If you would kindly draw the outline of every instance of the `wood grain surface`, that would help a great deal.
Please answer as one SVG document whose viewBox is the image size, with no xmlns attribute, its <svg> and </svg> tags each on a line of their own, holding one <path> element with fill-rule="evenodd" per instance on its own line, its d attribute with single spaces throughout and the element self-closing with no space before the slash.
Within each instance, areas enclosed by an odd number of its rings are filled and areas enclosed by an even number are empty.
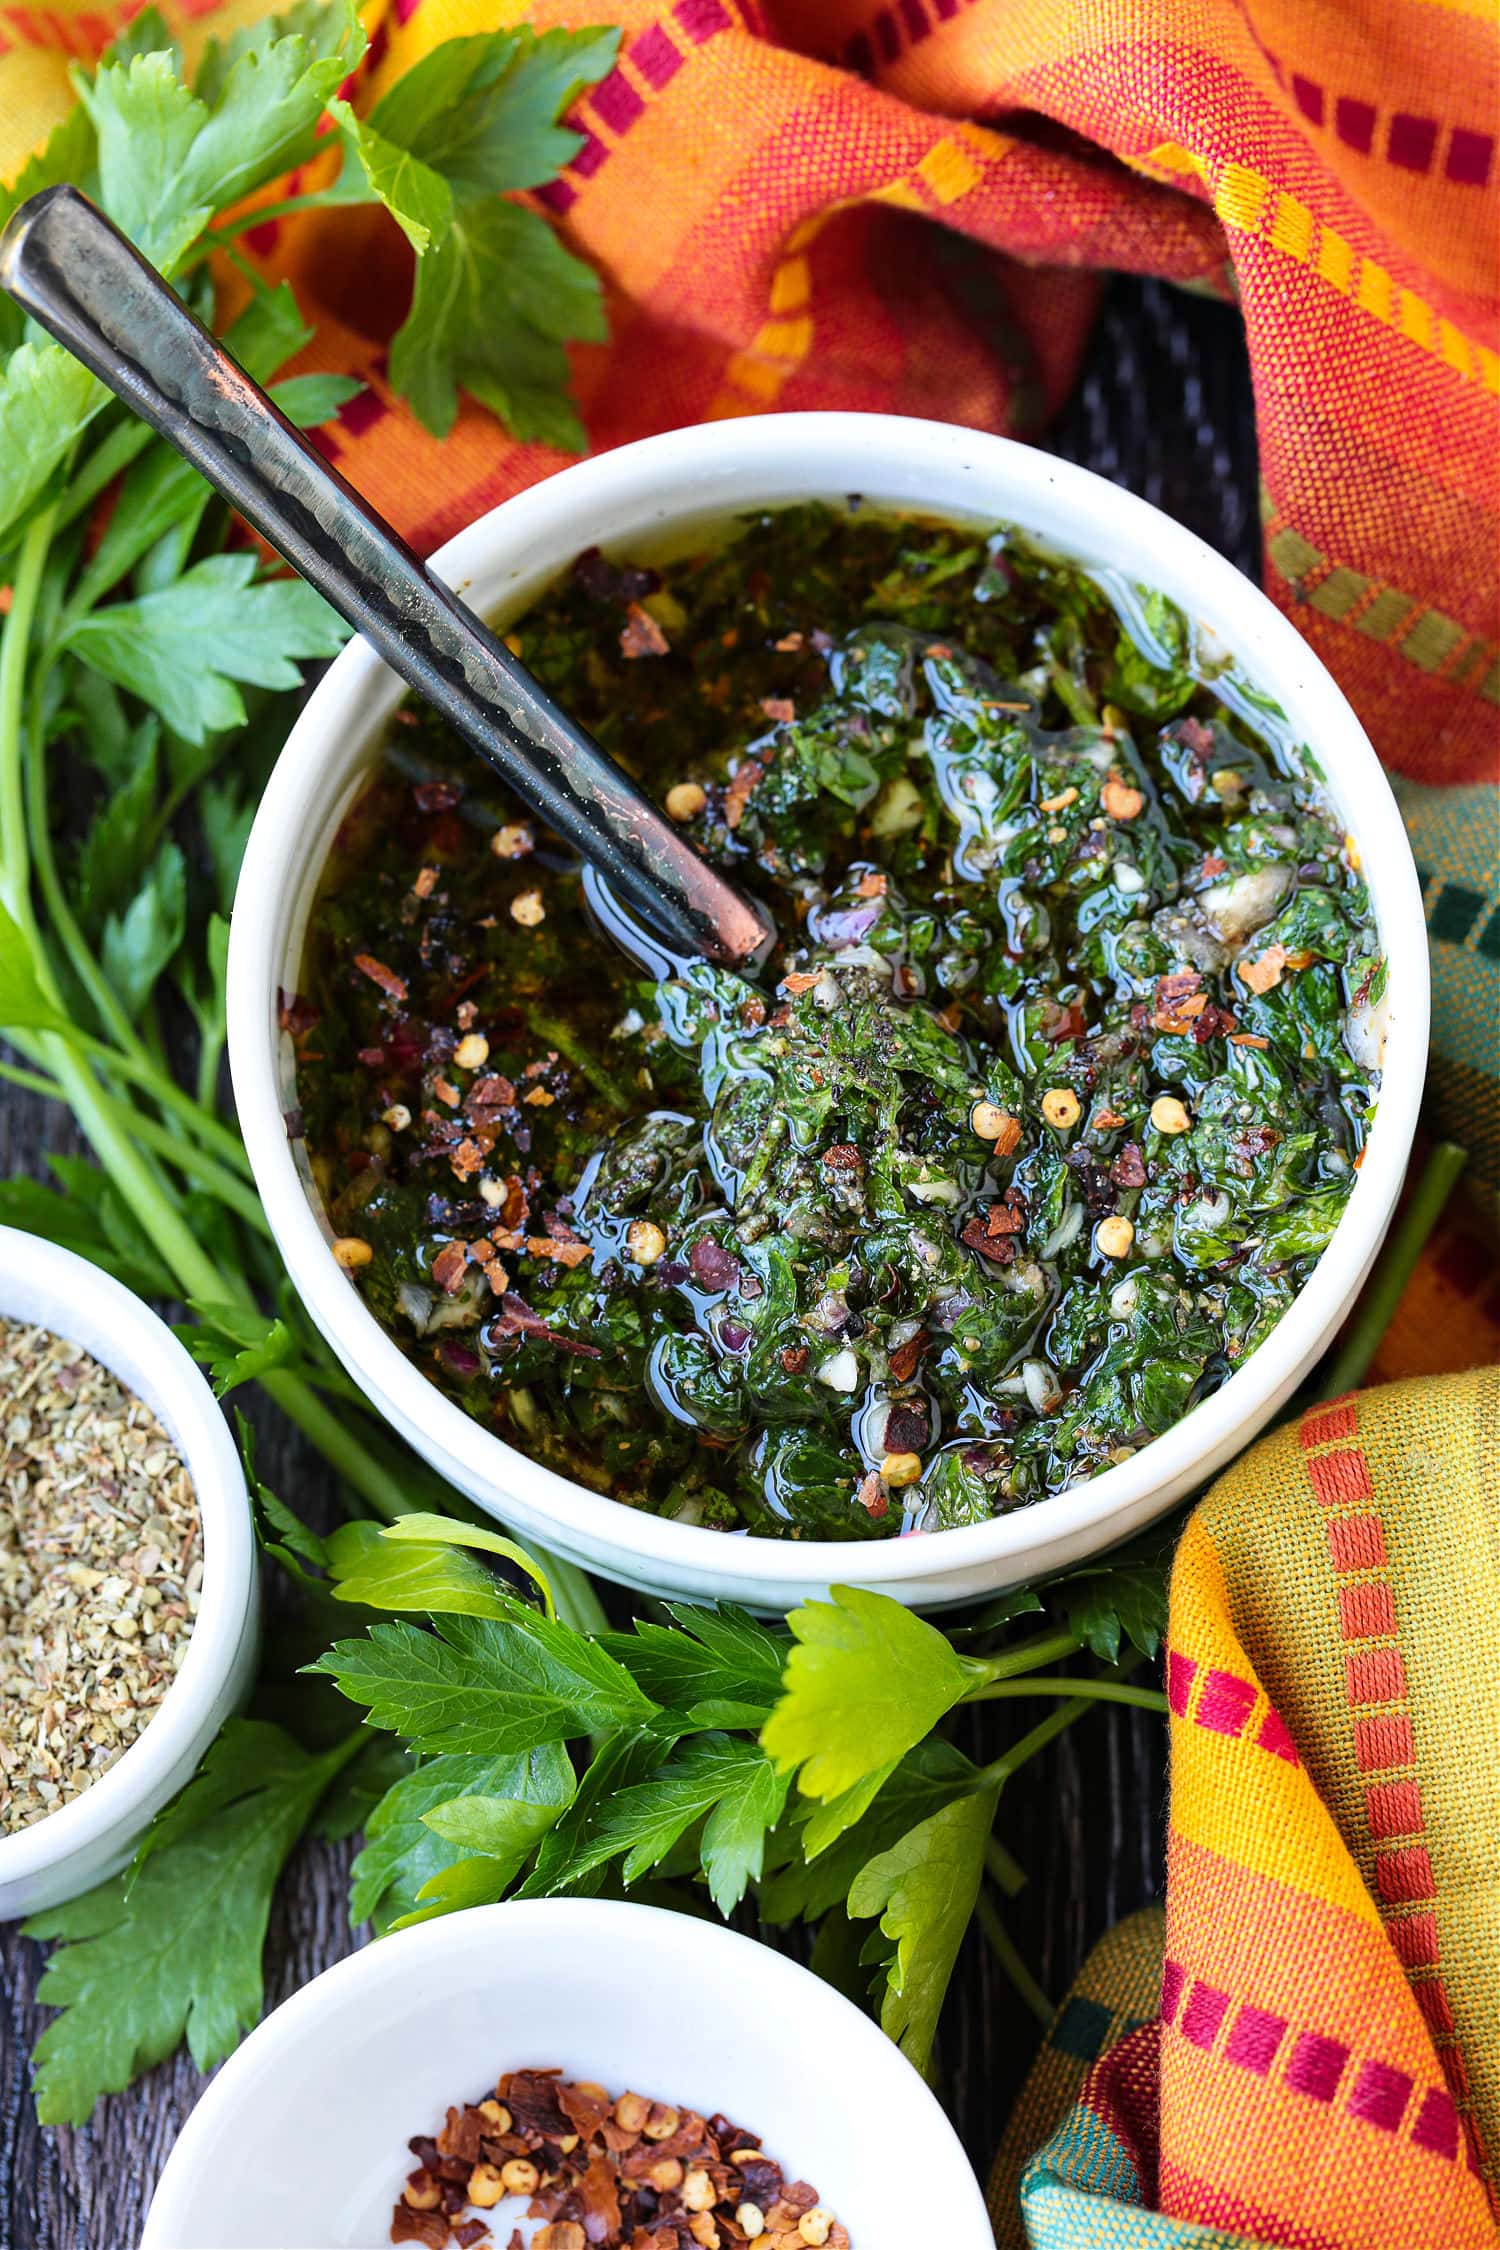
<svg viewBox="0 0 1500 2250">
<path fill-rule="evenodd" d="M 1238 317 L 1230 310 L 1149 282 L 1120 279 L 1107 297 L 1083 381 L 1047 445 L 1149 498 L 1255 575 L 1258 562 L 1255 446 L 1249 378 Z M 1024 1770 L 1003 1800 L 998 1832 L 1030 1877 L 1005 1917 L 1014 1940 L 1049 1995 L 1060 1999 L 1089 1945 L 1112 1920 L 1159 1895 L 1165 1810 L 1164 1734 L 1158 1719 L 1141 1711 L 1096 1709 Z M 29 2091 L 28 2053 L 44 2019 L 33 1998 L 43 1949 L 0 1926 L 0 2250 L 123 2250 L 136 2243 L 156 2176 L 204 2081 L 181 2053 L 126 2093 L 102 2102 L 86 2128 L 39 2129 Z M 940 2041 L 941 2091 L 981 2174 L 1038 2040 L 1038 2025 L 972 1931 L 955 1979 Z M 346 1870 L 354 1847 L 310 1843 L 293 1860 L 273 1914 L 266 1952 L 266 2004 L 273 2005 L 360 1942 L 346 1922 Z M 76 1147 L 66 1118 L 12 1089 L 0 1088 L 0 1177 L 45 1173 L 47 1153 Z M 317 1459 L 291 1430 L 260 1417 L 262 1475 L 308 1514 L 327 1516 L 327 1479 Z M 1027 1723 L 1024 1706 L 993 1705 L 980 1715 L 987 1757 Z"/>
</svg>

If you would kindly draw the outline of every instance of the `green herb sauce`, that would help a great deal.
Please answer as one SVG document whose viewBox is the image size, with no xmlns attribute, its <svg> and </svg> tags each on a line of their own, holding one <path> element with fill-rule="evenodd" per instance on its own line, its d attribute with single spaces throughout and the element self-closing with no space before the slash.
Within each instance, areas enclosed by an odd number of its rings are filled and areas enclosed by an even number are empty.
<svg viewBox="0 0 1500 2250">
<path fill-rule="evenodd" d="M 286 1001 L 308 1149 L 346 1264 L 379 1320 L 435 1383 L 504 1439 L 597 1489 L 684 1521 L 772 1536 L 858 1538 L 981 1522 L 1125 1459 L 1227 1378 L 1289 1306 L 1340 1218 L 1372 1111 L 1382 966 L 1355 854 L 1264 703 L 1198 655 L 1189 623 L 1160 595 L 1044 558 L 1019 538 L 802 506 L 750 522 L 719 548 L 650 571 L 587 557 L 515 629 L 525 661 L 776 918 L 784 941 L 759 990 L 701 963 L 654 984 L 590 924 L 576 867 L 425 713 L 403 710 L 375 776 L 342 827 L 309 935 L 302 994 Z"/>
</svg>

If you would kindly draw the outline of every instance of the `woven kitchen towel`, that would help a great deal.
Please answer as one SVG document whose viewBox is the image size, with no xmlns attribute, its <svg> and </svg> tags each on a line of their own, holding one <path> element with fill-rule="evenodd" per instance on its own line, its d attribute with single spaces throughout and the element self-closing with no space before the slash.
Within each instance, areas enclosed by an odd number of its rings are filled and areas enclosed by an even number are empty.
<svg viewBox="0 0 1500 2250">
<path fill-rule="evenodd" d="M 1175 1562 L 1166 1666 L 1172 1737 L 1166 1928 L 1140 1915 L 1105 1938 L 1054 2025 L 996 2164 L 990 2195 L 1001 2250 L 1149 2250 L 1255 2242 L 1324 2250 L 1495 2250 L 1500 2087 L 1500 1372 L 1394 1383 L 1324 1407 L 1260 1443 L 1221 1480 L 1190 1520 Z"/>
<path fill-rule="evenodd" d="M 357 98 L 367 102 L 442 39 L 507 22 L 621 21 L 626 34 L 619 66 L 577 105 L 578 154 L 542 201 L 607 278 L 613 341 L 577 355 L 583 413 L 596 448 L 689 421 L 805 406 L 892 410 L 1025 434 L 1040 428 L 1075 373 L 1103 269 L 1146 272 L 1240 299 L 1251 349 L 1262 461 L 1267 585 L 1341 680 L 1388 766 L 1410 780 L 1438 972 L 1434 1123 L 1476 1151 L 1472 1178 L 1500 1179 L 1500 827 L 1496 813 L 1500 520 L 1497 40 L 1490 0 L 544 0 L 369 0 L 373 45 Z M 562 459 L 514 442 L 472 405 L 444 444 L 428 436 L 389 392 L 384 349 L 409 292 L 409 254 L 394 224 L 375 212 L 268 224 L 246 239 L 267 274 L 290 277 L 321 328 L 302 365 L 349 370 L 365 382 L 328 444 L 343 469 L 425 549 Z M 68 61 L 95 54 L 135 0 L 0 3 L 0 176 L 11 174 L 69 101 Z M 187 48 L 264 10 L 265 0 L 167 0 Z"/>
</svg>

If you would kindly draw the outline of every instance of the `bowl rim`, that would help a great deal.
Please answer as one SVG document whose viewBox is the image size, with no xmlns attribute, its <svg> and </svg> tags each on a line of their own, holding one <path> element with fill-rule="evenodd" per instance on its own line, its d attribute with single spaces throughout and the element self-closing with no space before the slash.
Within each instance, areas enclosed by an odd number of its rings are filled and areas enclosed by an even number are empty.
<svg viewBox="0 0 1500 2250">
<path fill-rule="evenodd" d="M 593 1947 L 622 1962 L 657 1955 L 664 1943 L 677 1959 L 683 1990 L 693 1989 L 694 1964 L 718 1957 L 773 2021 L 805 2023 L 810 2008 L 822 2009 L 827 2020 L 820 2038 L 841 2041 L 841 2067 L 848 2070 L 888 2065 L 901 2077 L 906 2097 L 953 2159 L 955 2192 L 961 2180 L 970 2192 L 978 2244 L 991 2241 L 982 2188 L 947 2113 L 929 2084 L 872 2018 L 812 1970 L 724 1923 L 624 1899 L 557 1898 L 507 1901 L 468 1907 L 391 1933 L 347 1955 L 295 1990 L 250 2032 L 201 2093 L 172 2148 L 154 2191 L 142 2234 L 141 2250 L 156 2250 L 183 2237 L 171 2229 L 190 2215 L 189 2197 L 221 2116 L 241 2113 L 253 2077 L 275 2067 L 278 2058 L 312 2037 L 361 1985 L 422 1984 L 432 1957 L 459 1951 L 478 1973 L 520 1945 L 534 1958 L 550 1947 L 563 1947 L 573 1961 Z"/>
<path fill-rule="evenodd" d="M 821 412 L 767 415 L 671 430 L 581 461 L 515 494 L 462 530 L 431 558 L 435 574 L 462 590 L 480 576 L 535 577 L 534 550 L 556 544 L 559 568 L 578 537 L 577 520 L 631 502 L 645 538 L 653 525 L 861 488 L 885 506 L 881 470 L 899 457 L 904 488 L 924 466 L 936 484 L 983 470 L 985 491 L 971 514 L 1013 519 L 1046 542 L 1049 507 L 1113 520 L 1108 545 L 1142 553 L 1141 581 L 1176 589 L 1191 581 L 1206 613 L 1233 614 L 1235 658 L 1254 680 L 1297 707 L 1296 725 L 1342 803 L 1359 802 L 1358 842 L 1388 965 L 1390 1005 L 1380 1104 L 1353 1191 L 1311 1277 L 1257 1351 L 1214 1393 L 1129 1461 L 986 1523 L 878 1541 L 782 1540 L 717 1532 L 623 1507 L 509 1446 L 438 1391 L 381 1328 L 333 1259 L 291 1153 L 278 1087 L 274 995 L 286 925 L 287 869 L 321 767 L 376 731 L 369 707 L 398 700 L 392 675 L 366 643 L 354 639 L 330 666 L 293 728 L 261 801 L 244 859 L 232 922 L 228 975 L 229 1051 L 242 1132 L 271 1225 L 299 1295 L 379 1412 L 431 1435 L 479 1486 L 515 1502 L 597 1557 L 626 1551 L 637 1566 L 726 1586 L 749 1579 L 795 1591 L 818 1579 L 920 1594 L 924 1581 L 980 1568 L 996 1586 L 1023 1575 L 1030 1552 L 1084 1535 L 1098 1553 L 1150 1518 L 1153 1492 L 1184 1490 L 1197 1465 L 1224 1459 L 1238 1429 L 1287 1389 L 1352 1302 L 1391 1216 L 1415 1130 L 1427 1055 L 1429 972 L 1421 889 L 1389 781 L 1347 699 L 1299 632 L 1231 562 L 1150 503 L 1088 470 L 1015 441 L 949 424 L 888 415 Z M 961 514 L 949 500 L 932 501 L 934 516 Z M 789 483 L 787 460 L 801 458 L 806 473 Z M 746 487 L 758 476 L 767 489 L 759 504 Z M 1057 536 L 1061 551 L 1079 552 L 1079 540 Z M 701 496 L 725 482 L 719 507 Z"/>
<path fill-rule="evenodd" d="M 0 1317 L 47 1329 L 91 1355 L 158 1414 L 188 1473 L 203 1529 L 204 1567 L 199 1607 L 180 1667 L 159 1705 L 136 1738 L 98 1778 L 56 1811 L 0 1839 L 0 1886 L 19 1884 L 56 1869 L 139 1817 L 141 1805 L 169 1781 L 173 1768 L 193 1750 L 195 1735 L 237 1658 L 255 1585 L 255 1546 L 243 1469 L 227 1423 L 202 1371 L 156 1313 L 120 1281 L 63 1246 L 17 1229 L 0 1226 Z M 81 1309 L 77 1322 L 14 1311 L 9 1255 L 25 1255 L 25 1285 L 60 1303 L 71 1295 Z M 121 1373 L 116 1361 L 133 1350 L 148 1378 Z"/>
</svg>

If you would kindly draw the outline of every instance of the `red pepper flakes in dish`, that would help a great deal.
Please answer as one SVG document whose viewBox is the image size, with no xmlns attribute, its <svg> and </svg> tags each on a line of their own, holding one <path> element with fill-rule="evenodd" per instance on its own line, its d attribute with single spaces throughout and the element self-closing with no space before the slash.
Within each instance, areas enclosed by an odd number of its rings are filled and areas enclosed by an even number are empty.
<svg viewBox="0 0 1500 2250">
<path fill-rule="evenodd" d="M 540 2222 L 529 2250 L 743 2250 L 850 2250 L 848 2232 L 807 2181 L 787 2177 L 753 2135 L 720 2114 L 709 2116 L 629 2091 L 615 2099 L 596 2083 L 568 2081 L 556 2070 L 524 2070 L 501 2075 L 493 2095 L 449 2111 L 437 2137 L 417 2135 L 407 2144 L 417 2163 L 393 2209 L 389 2240 L 444 2250 L 451 2241 L 471 2250 L 496 2241 L 486 2220 L 465 2215 L 524 2198 L 526 2219 Z M 519 2227 L 508 2236 L 507 2250 L 524 2250 Z"/>
<path fill-rule="evenodd" d="M 354 955 L 354 966 L 381 989 L 390 999 L 403 1004 L 409 995 L 406 980 L 367 952 Z"/>
</svg>

